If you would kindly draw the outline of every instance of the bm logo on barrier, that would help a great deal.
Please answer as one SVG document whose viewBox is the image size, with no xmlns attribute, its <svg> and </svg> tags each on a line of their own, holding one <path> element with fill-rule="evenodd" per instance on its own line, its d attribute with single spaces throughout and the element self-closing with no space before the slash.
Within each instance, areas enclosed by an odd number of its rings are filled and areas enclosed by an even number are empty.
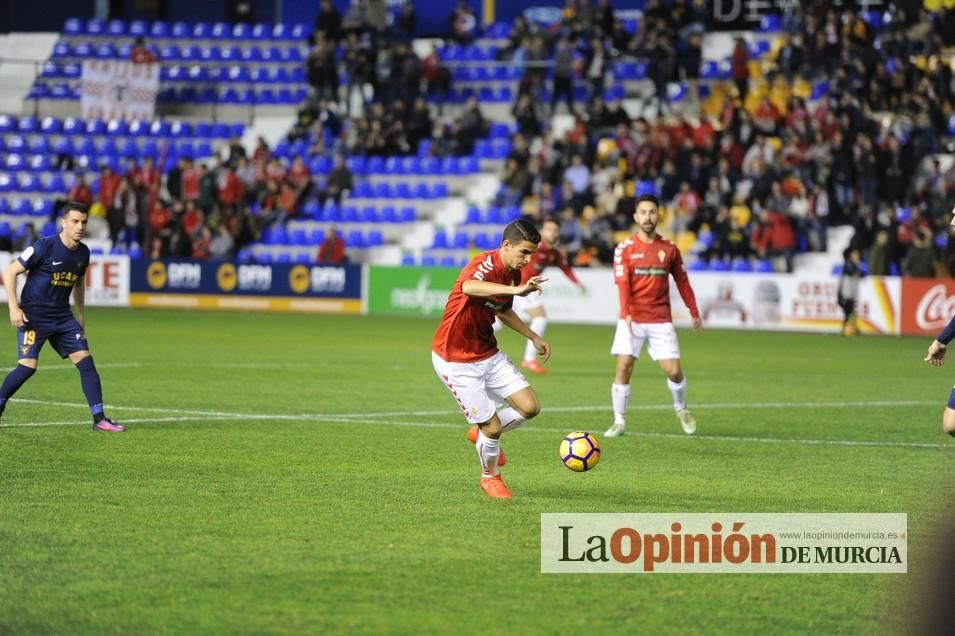
<svg viewBox="0 0 955 636">
<path fill-rule="evenodd" d="M 147 281 L 150 287 L 154 289 L 161 289 L 166 285 L 167 279 L 167 272 L 164 263 L 158 261 L 154 261 L 149 266 L 147 270 Z"/>
<path fill-rule="evenodd" d="M 238 277 L 236 267 L 230 263 L 224 263 L 218 269 L 216 278 L 220 290 L 224 292 L 231 292 L 236 288 L 238 281 Z"/>
<path fill-rule="evenodd" d="M 310 273 L 308 267 L 301 265 L 296 265 L 291 268 L 289 272 L 289 286 L 294 293 L 303 294 L 309 290 L 310 284 Z"/>
</svg>

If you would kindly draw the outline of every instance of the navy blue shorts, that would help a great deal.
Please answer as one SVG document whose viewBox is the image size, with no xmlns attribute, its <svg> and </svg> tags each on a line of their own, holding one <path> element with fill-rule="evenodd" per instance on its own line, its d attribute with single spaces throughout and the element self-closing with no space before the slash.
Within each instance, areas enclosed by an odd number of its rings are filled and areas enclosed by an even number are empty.
<svg viewBox="0 0 955 636">
<path fill-rule="evenodd" d="M 18 330 L 17 338 L 18 344 L 17 359 L 37 359 L 44 342 L 49 341 L 54 350 L 64 359 L 72 353 L 90 349 L 84 331 L 73 316 L 55 321 L 39 323 L 29 322 Z"/>
</svg>

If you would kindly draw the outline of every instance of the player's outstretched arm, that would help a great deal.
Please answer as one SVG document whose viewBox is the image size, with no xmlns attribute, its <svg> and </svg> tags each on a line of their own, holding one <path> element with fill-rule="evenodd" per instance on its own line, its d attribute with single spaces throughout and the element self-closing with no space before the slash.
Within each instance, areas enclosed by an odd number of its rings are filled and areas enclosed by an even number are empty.
<svg viewBox="0 0 955 636">
<path fill-rule="evenodd" d="M 15 260 L 4 270 L 3 277 L 4 286 L 7 295 L 10 321 L 13 325 L 19 328 L 28 322 L 28 318 L 19 306 L 16 293 L 16 281 L 18 276 L 26 271 L 19 260 Z"/>
<path fill-rule="evenodd" d="M 948 347 L 937 340 L 933 340 L 928 349 L 927 354 L 923 361 L 940 368 L 944 363 L 946 352 Z"/>
<path fill-rule="evenodd" d="M 544 362 L 548 360 L 551 354 L 551 348 L 549 343 L 528 327 L 512 309 L 508 309 L 499 313 L 498 316 L 502 323 L 531 341 Z"/>
<path fill-rule="evenodd" d="M 462 291 L 466 296 L 484 298 L 498 296 L 525 296 L 534 291 L 540 291 L 542 283 L 547 281 L 547 278 L 537 277 L 533 277 L 520 286 L 512 286 L 496 283 L 471 279 L 467 280 L 462 283 Z"/>
</svg>

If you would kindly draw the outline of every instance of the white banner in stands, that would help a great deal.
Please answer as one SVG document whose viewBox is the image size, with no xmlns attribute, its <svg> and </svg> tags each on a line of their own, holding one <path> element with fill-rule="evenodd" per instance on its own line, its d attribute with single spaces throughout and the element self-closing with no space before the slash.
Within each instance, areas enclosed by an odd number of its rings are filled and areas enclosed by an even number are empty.
<svg viewBox="0 0 955 636">
<path fill-rule="evenodd" d="M 698 306 L 708 328 L 752 329 L 838 333 L 844 317 L 837 301 L 838 277 L 825 274 L 728 274 L 703 272 L 690 274 Z M 558 269 L 550 268 L 544 274 L 550 279 L 545 285 L 542 302 L 549 317 L 554 322 L 584 324 L 615 324 L 618 313 L 617 292 L 610 269 L 574 269 L 575 273 L 588 290 L 584 295 Z M 859 330 L 864 333 L 899 334 L 901 294 L 901 279 L 869 277 L 861 280 L 857 309 Z M 690 326 L 690 317 L 671 278 L 671 305 L 675 323 L 680 326 Z"/>
<path fill-rule="evenodd" d="M 114 119 L 148 121 L 153 118 L 159 86 L 160 64 L 136 64 L 126 61 L 104 60 L 88 60 L 83 62 L 81 84 L 81 110 L 83 119 Z"/>
<path fill-rule="evenodd" d="M 130 274 L 129 260 L 127 256 L 110 256 L 92 255 L 87 269 L 85 302 L 87 306 L 100 306 L 129 307 Z M 0 263 L 4 269 L 18 254 L 12 254 L 8 252 L 0 252 Z M 6 292 L 0 284 L 0 302 L 6 302 Z M 22 287 L 25 280 L 25 276 L 20 276 L 18 280 L 18 292 Z"/>
</svg>

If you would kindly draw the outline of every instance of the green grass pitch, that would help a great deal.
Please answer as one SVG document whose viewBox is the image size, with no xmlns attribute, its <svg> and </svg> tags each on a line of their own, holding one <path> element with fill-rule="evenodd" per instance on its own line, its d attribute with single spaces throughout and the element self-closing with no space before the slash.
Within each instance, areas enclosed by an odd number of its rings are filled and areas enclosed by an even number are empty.
<svg viewBox="0 0 955 636">
<path fill-rule="evenodd" d="M 940 415 L 952 383 L 952 369 L 934 369 L 920 362 L 929 339 L 680 331 L 690 402 L 699 424 L 697 437 L 684 436 L 673 414 L 662 373 L 648 358 L 637 363 L 629 422 L 635 434 L 619 439 L 601 438 L 610 421 L 611 328 L 552 325 L 546 334 L 555 348 L 548 376 L 530 378 L 545 407 L 540 417 L 504 437 L 511 501 L 489 501 L 478 488 L 478 460 L 463 436 L 467 426 L 431 369 L 429 349 L 434 320 L 93 309 L 87 329 L 104 385 L 108 413 L 131 428 L 125 435 L 92 433 L 77 373 L 46 348 L 37 374 L 7 407 L 0 430 L 0 633 L 142 634 L 147 633 L 539 634 L 905 633 L 921 575 L 933 561 L 934 536 L 954 498 L 955 442 L 941 432 Z M 540 573 L 540 512 L 692 512 L 908 512 L 910 562 L 908 575 L 545 575 Z M 561 467 L 557 445 L 572 430 L 590 430 L 600 435 L 604 456 L 595 471 L 579 475 Z M 524 344 L 510 332 L 500 339 L 511 358 L 519 358 Z M 6 366 L 14 363 L 15 338 L 8 327 Z"/>
</svg>

